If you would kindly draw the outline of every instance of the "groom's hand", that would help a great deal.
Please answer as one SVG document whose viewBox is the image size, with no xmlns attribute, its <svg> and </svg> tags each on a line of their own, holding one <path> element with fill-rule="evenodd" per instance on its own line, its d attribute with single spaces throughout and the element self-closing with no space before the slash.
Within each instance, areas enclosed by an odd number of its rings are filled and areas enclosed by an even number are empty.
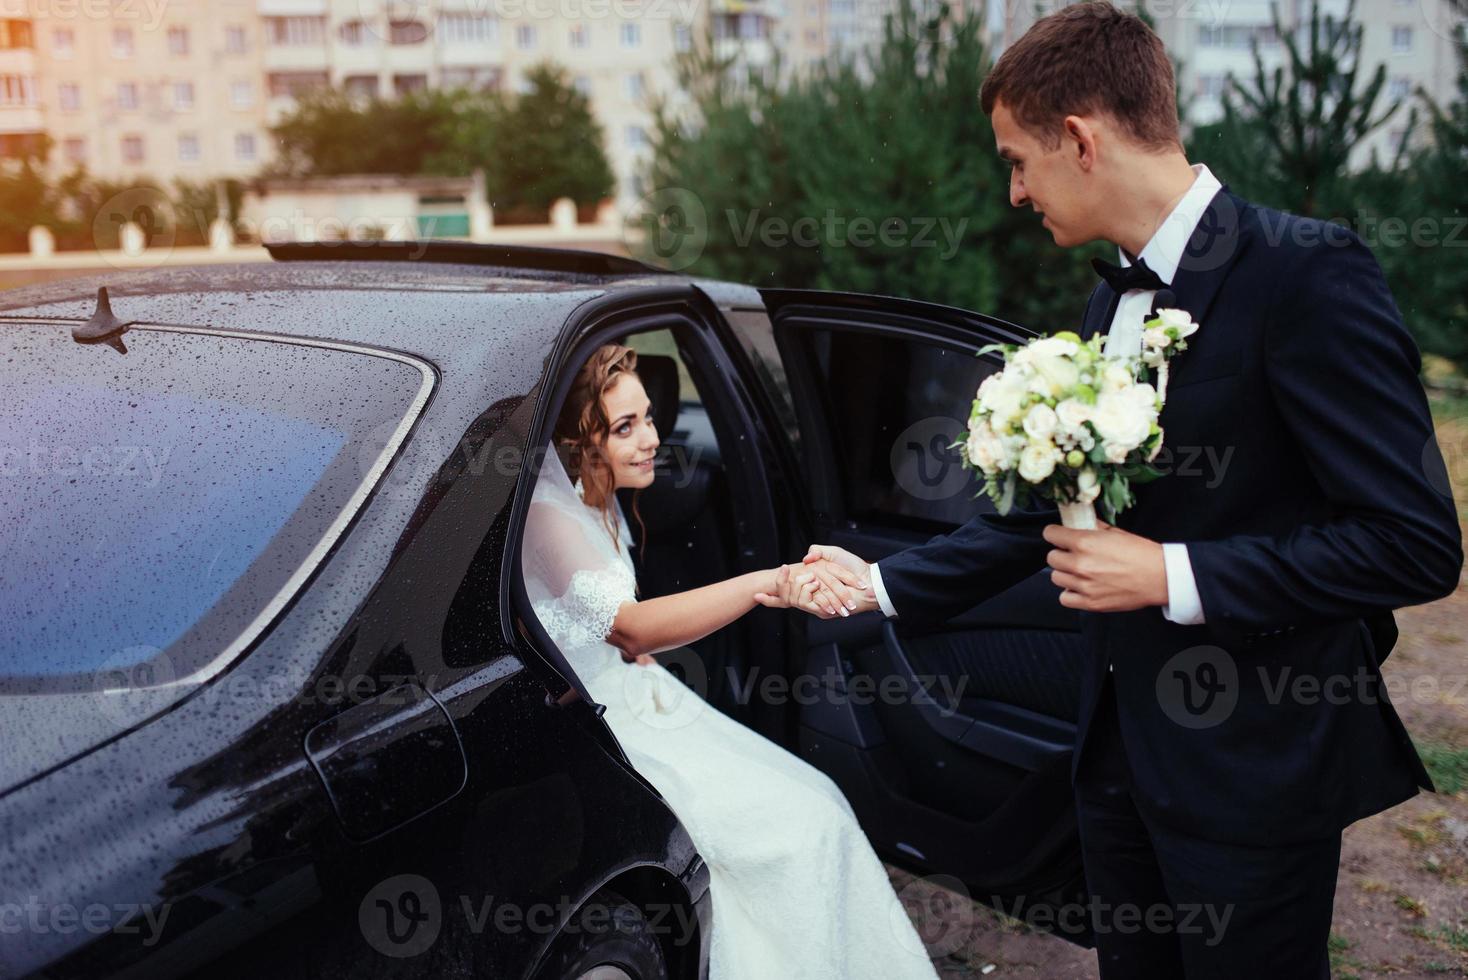
<svg viewBox="0 0 1468 980">
<path fill-rule="evenodd" d="M 1063 606 L 1093 612 L 1123 612 L 1154 606 L 1165 606 L 1169 600 L 1162 544 L 1098 521 L 1097 530 L 1078 530 L 1056 525 L 1047 526 L 1043 532 L 1044 539 L 1055 547 L 1047 556 L 1053 582 L 1063 589 L 1059 600 Z"/>
</svg>

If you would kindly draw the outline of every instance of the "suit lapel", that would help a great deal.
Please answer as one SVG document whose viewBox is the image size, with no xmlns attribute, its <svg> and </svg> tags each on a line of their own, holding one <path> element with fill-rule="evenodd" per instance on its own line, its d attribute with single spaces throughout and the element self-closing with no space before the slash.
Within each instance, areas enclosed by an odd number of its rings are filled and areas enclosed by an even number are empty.
<svg viewBox="0 0 1468 980">
<path fill-rule="evenodd" d="M 1193 232 L 1170 287 L 1175 296 L 1175 306 L 1190 313 L 1197 323 L 1205 323 L 1208 312 L 1227 275 L 1250 244 L 1250 237 L 1242 232 L 1240 219 L 1245 202 L 1230 193 L 1225 185 L 1213 198 Z"/>
<path fill-rule="evenodd" d="M 1088 340 L 1097 333 L 1102 332 L 1107 328 L 1119 303 L 1120 296 L 1104 281 L 1099 283 L 1093 291 L 1087 305 L 1080 334 L 1083 340 Z"/>
</svg>

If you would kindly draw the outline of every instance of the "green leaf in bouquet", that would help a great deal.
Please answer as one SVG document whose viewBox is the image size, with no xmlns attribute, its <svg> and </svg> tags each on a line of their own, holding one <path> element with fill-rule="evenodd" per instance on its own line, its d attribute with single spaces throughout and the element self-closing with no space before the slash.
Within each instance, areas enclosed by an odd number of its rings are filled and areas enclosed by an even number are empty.
<svg viewBox="0 0 1468 980">
<path fill-rule="evenodd" d="M 975 354 L 976 357 L 981 357 L 989 353 L 997 352 L 1001 352 L 1007 355 L 1014 349 L 1014 345 L 999 343 L 993 343 L 984 346 L 978 349 Z"/>
<path fill-rule="evenodd" d="M 1140 485 L 1149 483 L 1165 475 L 1164 472 L 1147 463 L 1143 463 L 1132 472 L 1129 479 L 1132 484 Z"/>
<path fill-rule="evenodd" d="M 1017 472 L 1012 470 L 1004 474 L 1001 496 L 995 501 L 996 511 L 1002 516 L 1008 514 L 1013 506 L 1016 488 Z"/>
<path fill-rule="evenodd" d="M 1090 405 L 1095 405 L 1097 398 L 1097 393 L 1093 386 L 1081 383 L 1075 386 L 1072 390 L 1072 396 L 1084 403 Z"/>
</svg>

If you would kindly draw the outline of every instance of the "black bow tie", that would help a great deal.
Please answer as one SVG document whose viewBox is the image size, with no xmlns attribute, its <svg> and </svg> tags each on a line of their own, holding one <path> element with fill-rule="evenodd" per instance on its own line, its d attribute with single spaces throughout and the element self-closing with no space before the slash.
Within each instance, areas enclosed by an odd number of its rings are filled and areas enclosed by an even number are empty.
<svg viewBox="0 0 1468 980">
<path fill-rule="evenodd" d="M 1103 278 L 1117 294 L 1123 294 L 1130 290 L 1160 290 L 1168 285 L 1139 257 L 1134 264 L 1127 266 L 1114 265 L 1098 259 L 1092 259 L 1091 263 L 1097 274 Z"/>
</svg>

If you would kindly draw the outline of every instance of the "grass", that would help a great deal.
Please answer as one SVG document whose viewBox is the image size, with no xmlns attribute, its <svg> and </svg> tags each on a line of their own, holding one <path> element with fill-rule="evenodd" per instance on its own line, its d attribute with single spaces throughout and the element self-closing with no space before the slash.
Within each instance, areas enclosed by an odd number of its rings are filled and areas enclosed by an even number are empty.
<svg viewBox="0 0 1468 980">
<path fill-rule="evenodd" d="M 1346 954 L 1351 947 L 1351 942 L 1345 937 L 1337 933 L 1332 932 L 1328 939 L 1328 949 L 1330 964 L 1330 972 L 1333 980 L 1361 980 L 1360 975 L 1355 970 L 1360 968 L 1363 964 Z"/>
<path fill-rule="evenodd" d="M 1433 742 L 1416 742 L 1416 748 L 1440 794 L 1455 795 L 1468 787 L 1468 748 L 1460 748 Z"/>
</svg>

